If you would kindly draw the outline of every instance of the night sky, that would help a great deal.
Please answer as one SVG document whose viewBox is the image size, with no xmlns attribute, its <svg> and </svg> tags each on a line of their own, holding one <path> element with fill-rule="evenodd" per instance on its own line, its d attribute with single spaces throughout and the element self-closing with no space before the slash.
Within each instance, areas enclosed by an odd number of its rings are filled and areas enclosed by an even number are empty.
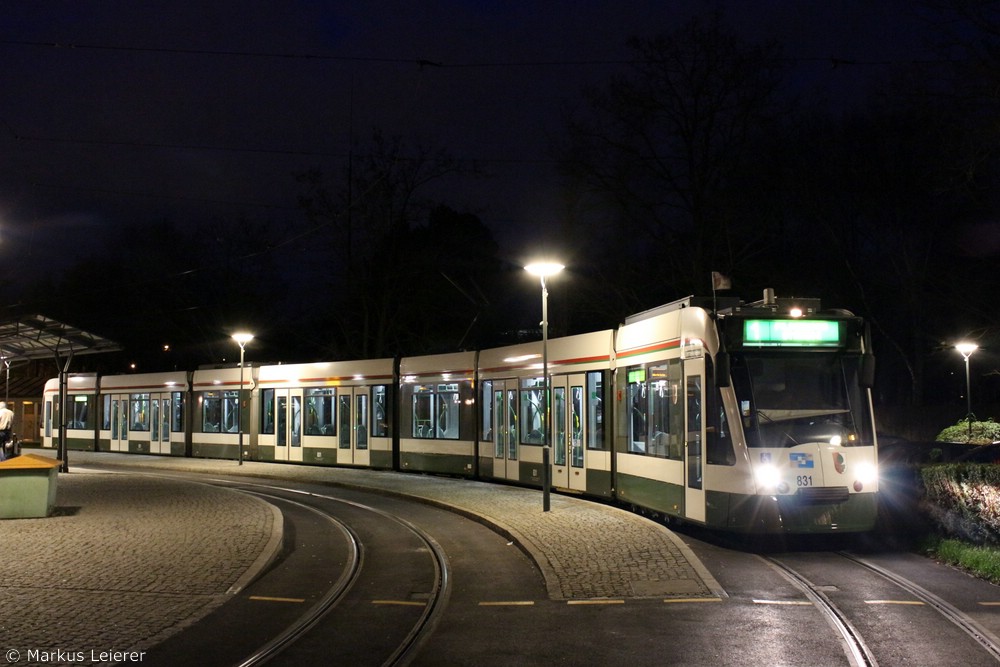
<svg viewBox="0 0 1000 667">
<path fill-rule="evenodd" d="M 0 3 L 0 83 L 0 250 L 7 264 L 16 257 L 20 279 L 62 270 L 91 249 L 118 223 L 162 219 L 200 226 L 214 219 L 301 220 L 293 174 L 313 167 L 338 174 L 352 145 L 366 147 L 373 129 L 481 165 L 489 178 L 460 177 L 436 184 L 431 194 L 454 209 L 476 213 L 496 235 L 506 256 L 522 257 L 559 212 L 559 195 L 549 148 L 561 132 L 560 107 L 580 104 L 580 88 L 605 82 L 632 57 L 625 40 L 673 30 L 694 15 L 716 6 L 751 40 L 778 39 L 793 62 L 793 84 L 805 98 L 835 107 L 855 104 L 892 63 L 921 57 L 921 25 L 905 1 L 867 0 L 709 3 L 649 1 L 350 2 L 222 0 L 200 3 L 165 1 L 7 1 Z"/>
</svg>

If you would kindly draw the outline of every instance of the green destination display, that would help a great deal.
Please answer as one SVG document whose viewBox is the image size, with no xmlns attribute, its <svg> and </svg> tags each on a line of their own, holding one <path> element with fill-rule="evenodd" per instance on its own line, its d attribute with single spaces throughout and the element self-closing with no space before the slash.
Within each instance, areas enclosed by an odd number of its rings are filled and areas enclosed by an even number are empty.
<svg viewBox="0 0 1000 667">
<path fill-rule="evenodd" d="M 744 344 L 766 346 L 820 346 L 835 347 L 841 345 L 840 323 L 836 321 L 822 320 L 759 320 L 745 320 L 744 329 Z"/>
</svg>

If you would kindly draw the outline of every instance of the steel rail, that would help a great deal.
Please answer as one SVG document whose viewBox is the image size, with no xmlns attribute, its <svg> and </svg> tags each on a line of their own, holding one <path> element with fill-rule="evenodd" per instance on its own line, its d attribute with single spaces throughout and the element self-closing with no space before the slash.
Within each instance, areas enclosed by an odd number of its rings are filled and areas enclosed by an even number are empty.
<svg viewBox="0 0 1000 667">
<path fill-rule="evenodd" d="M 844 613 L 822 591 L 806 578 L 787 565 L 772 557 L 758 556 L 797 588 L 803 592 L 812 602 L 838 634 L 848 659 L 853 667 L 878 667 L 878 662 L 864 641 L 860 633 L 850 622 Z"/>
<path fill-rule="evenodd" d="M 323 494 L 278 486 L 218 480 L 218 482 L 239 487 L 259 487 L 315 499 L 339 503 L 370 512 L 397 523 L 412 533 L 426 545 L 434 566 L 434 578 L 429 597 L 417 621 L 396 648 L 382 664 L 385 667 L 405 666 L 413 659 L 423 642 L 430 636 L 444 612 L 451 592 L 451 579 L 447 556 L 441 546 L 425 531 L 409 521 L 383 510 L 361 503 Z M 315 625 L 340 600 L 357 578 L 363 558 L 358 558 L 356 571 L 349 573 L 345 572 L 331 590 L 298 621 L 238 666 L 247 667 L 264 663 L 291 645 Z M 348 532 L 352 540 L 358 540 L 353 532 L 325 511 L 281 496 L 274 496 L 255 490 L 249 491 L 242 489 L 248 493 L 268 497 L 299 505 L 329 518 Z M 340 582 L 348 579 L 350 584 L 342 588 Z"/>
<path fill-rule="evenodd" d="M 858 556 L 845 552 L 837 552 L 841 556 L 868 569 L 908 592 L 938 612 L 952 623 L 964 631 L 985 649 L 995 660 L 1000 661 L 1000 639 L 984 628 L 963 612 L 943 599 L 912 581 Z"/>
<path fill-rule="evenodd" d="M 283 651 L 316 625 L 346 594 L 357 581 L 363 562 L 363 553 L 359 539 L 350 527 L 326 512 L 312 506 L 283 497 L 243 488 L 238 490 L 244 493 L 295 505 L 308 510 L 325 518 L 342 532 L 347 539 L 349 549 L 347 565 L 341 575 L 320 599 L 294 622 L 275 637 L 254 652 L 243 661 L 239 663 L 239 667 L 250 667 L 263 664 Z"/>
</svg>

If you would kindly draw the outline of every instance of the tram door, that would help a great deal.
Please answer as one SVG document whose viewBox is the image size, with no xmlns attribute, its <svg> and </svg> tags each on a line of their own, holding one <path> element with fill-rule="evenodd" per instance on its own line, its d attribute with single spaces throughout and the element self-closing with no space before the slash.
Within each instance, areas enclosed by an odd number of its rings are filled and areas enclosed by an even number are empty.
<svg viewBox="0 0 1000 667">
<path fill-rule="evenodd" d="M 148 413 L 140 420 L 131 419 L 134 428 L 141 424 L 143 431 L 148 431 L 148 452 L 158 454 L 171 454 L 171 431 L 172 399 L 171 392 L 155 392 L 148 395 L 139 395 L 140 399 L 148 403 Z M 136 437 L 137 433 L 133 432 L 132 437 Z M 137 396 L 132 396 L 134 401 Z"/>
<path fill-rule="evenodd" d="M 110 417 L 109 421 L 110 431 L 110 441 L 109 445 L 110 451 L 129 451 L 128 441 L 129 437 L 128 415 L 129 411 L 129 394 L 112 394 L 110 401 Z"/>
<path fill-rule="evenodd" d="M 685 408 L 686 438 L 684 458 L 685 462 L 685 509 L 687 518 L 697 521 L 705 521 L 705 496 L 703 476 L 704 470 L 704 457 L 703 453 L 706 425 L 704 391 L 704 359 L 685 360 L 684 366 L 686 395 Z"/>
<path fill-rule="evenodd" d="M 519 440 L 517 410 L 518 397 L 516 380 L 495 380 L 493 384 L 493 421 L 492 430 L 494 467 L 493 476 L 498 478 L 514 480 L 519 480 Z"/>
<path fill-rule="evenodd" d="M 337 460 L 338 464 L 361 466 L 370 466 L 369 438 L 370 391 L 368 386 L 356 386 L 339 389 L 337 396 L 338 452 Z"/>
<path fill-rule="evenodd" d="M 302 461 L 302 411 L 303 393 L 301 389 L 276 389 L 275 394 L 275 452 L 274 457 L 276 461 Z"/>
<path fill-rule="evenodd" d="M 169 426 L 170 404 L 169 394 L 162 394 L 156 393 L 151 395 L 150 402 L 150 453 L 170 454 L 170 430 Z"/>
<path fill-rule="evenodd" d="M 551 417 L 552 421 L 552 447 L 551 454 L 552 482 L 554 487 L 586 491 L 585 448 L 585 430 L 587 422 L 584 413 L 586 402 L 585 398 L 586 376 L 578 375 L 552 377 Z"/>
</svg>

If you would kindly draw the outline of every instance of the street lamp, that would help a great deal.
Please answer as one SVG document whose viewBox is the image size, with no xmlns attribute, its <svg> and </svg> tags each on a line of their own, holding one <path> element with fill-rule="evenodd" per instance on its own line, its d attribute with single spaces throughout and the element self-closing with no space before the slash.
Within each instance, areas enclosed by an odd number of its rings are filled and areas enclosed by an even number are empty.
<svg viewBox="0 0 1000 667">
<path fill-rule="evenodd" d="M 963 356 L 965 364 L 966 387 L 967 403 L 967 415 L 969 440 L 971 441 L 972 435 L 972 424 L 973 418 L 971 398 L 970 369 L 970 364 L 969 360 L 971 356 L 979 347 L 976 343 L 963 341 L 955 345 L 955 349 Z"/>
<path fill-rule="evenodd" d="M 548 331 L 547 312 L 547 301 L 548 293 L 546 285 L 546 278 L 559 273 L 565 268 L 563 264 L 552 262 L 538 262 L 529 264 L 524 267 L 526 271 L 540 278 L 542 301 L 542 344 L 544 395 L 544 416 L 542 457 L 543 461 L 543 511 L 549 511 L 550 507 L 550 440 L 551 421 L 550 416 L 550 380 L 548 372 L 547 343 Z"/>
<path fill-rule="evenodd" d="M 232 339 L 240 346 L 240 381 L 238 397 L 238 409 L 239 449 L 238 457 L 239 465 L 243 465 L 243 400 L 244 366 L 245 346 L 254 338 L 253 334 L 242 332 L 232 334 Z"/>
</svg>

